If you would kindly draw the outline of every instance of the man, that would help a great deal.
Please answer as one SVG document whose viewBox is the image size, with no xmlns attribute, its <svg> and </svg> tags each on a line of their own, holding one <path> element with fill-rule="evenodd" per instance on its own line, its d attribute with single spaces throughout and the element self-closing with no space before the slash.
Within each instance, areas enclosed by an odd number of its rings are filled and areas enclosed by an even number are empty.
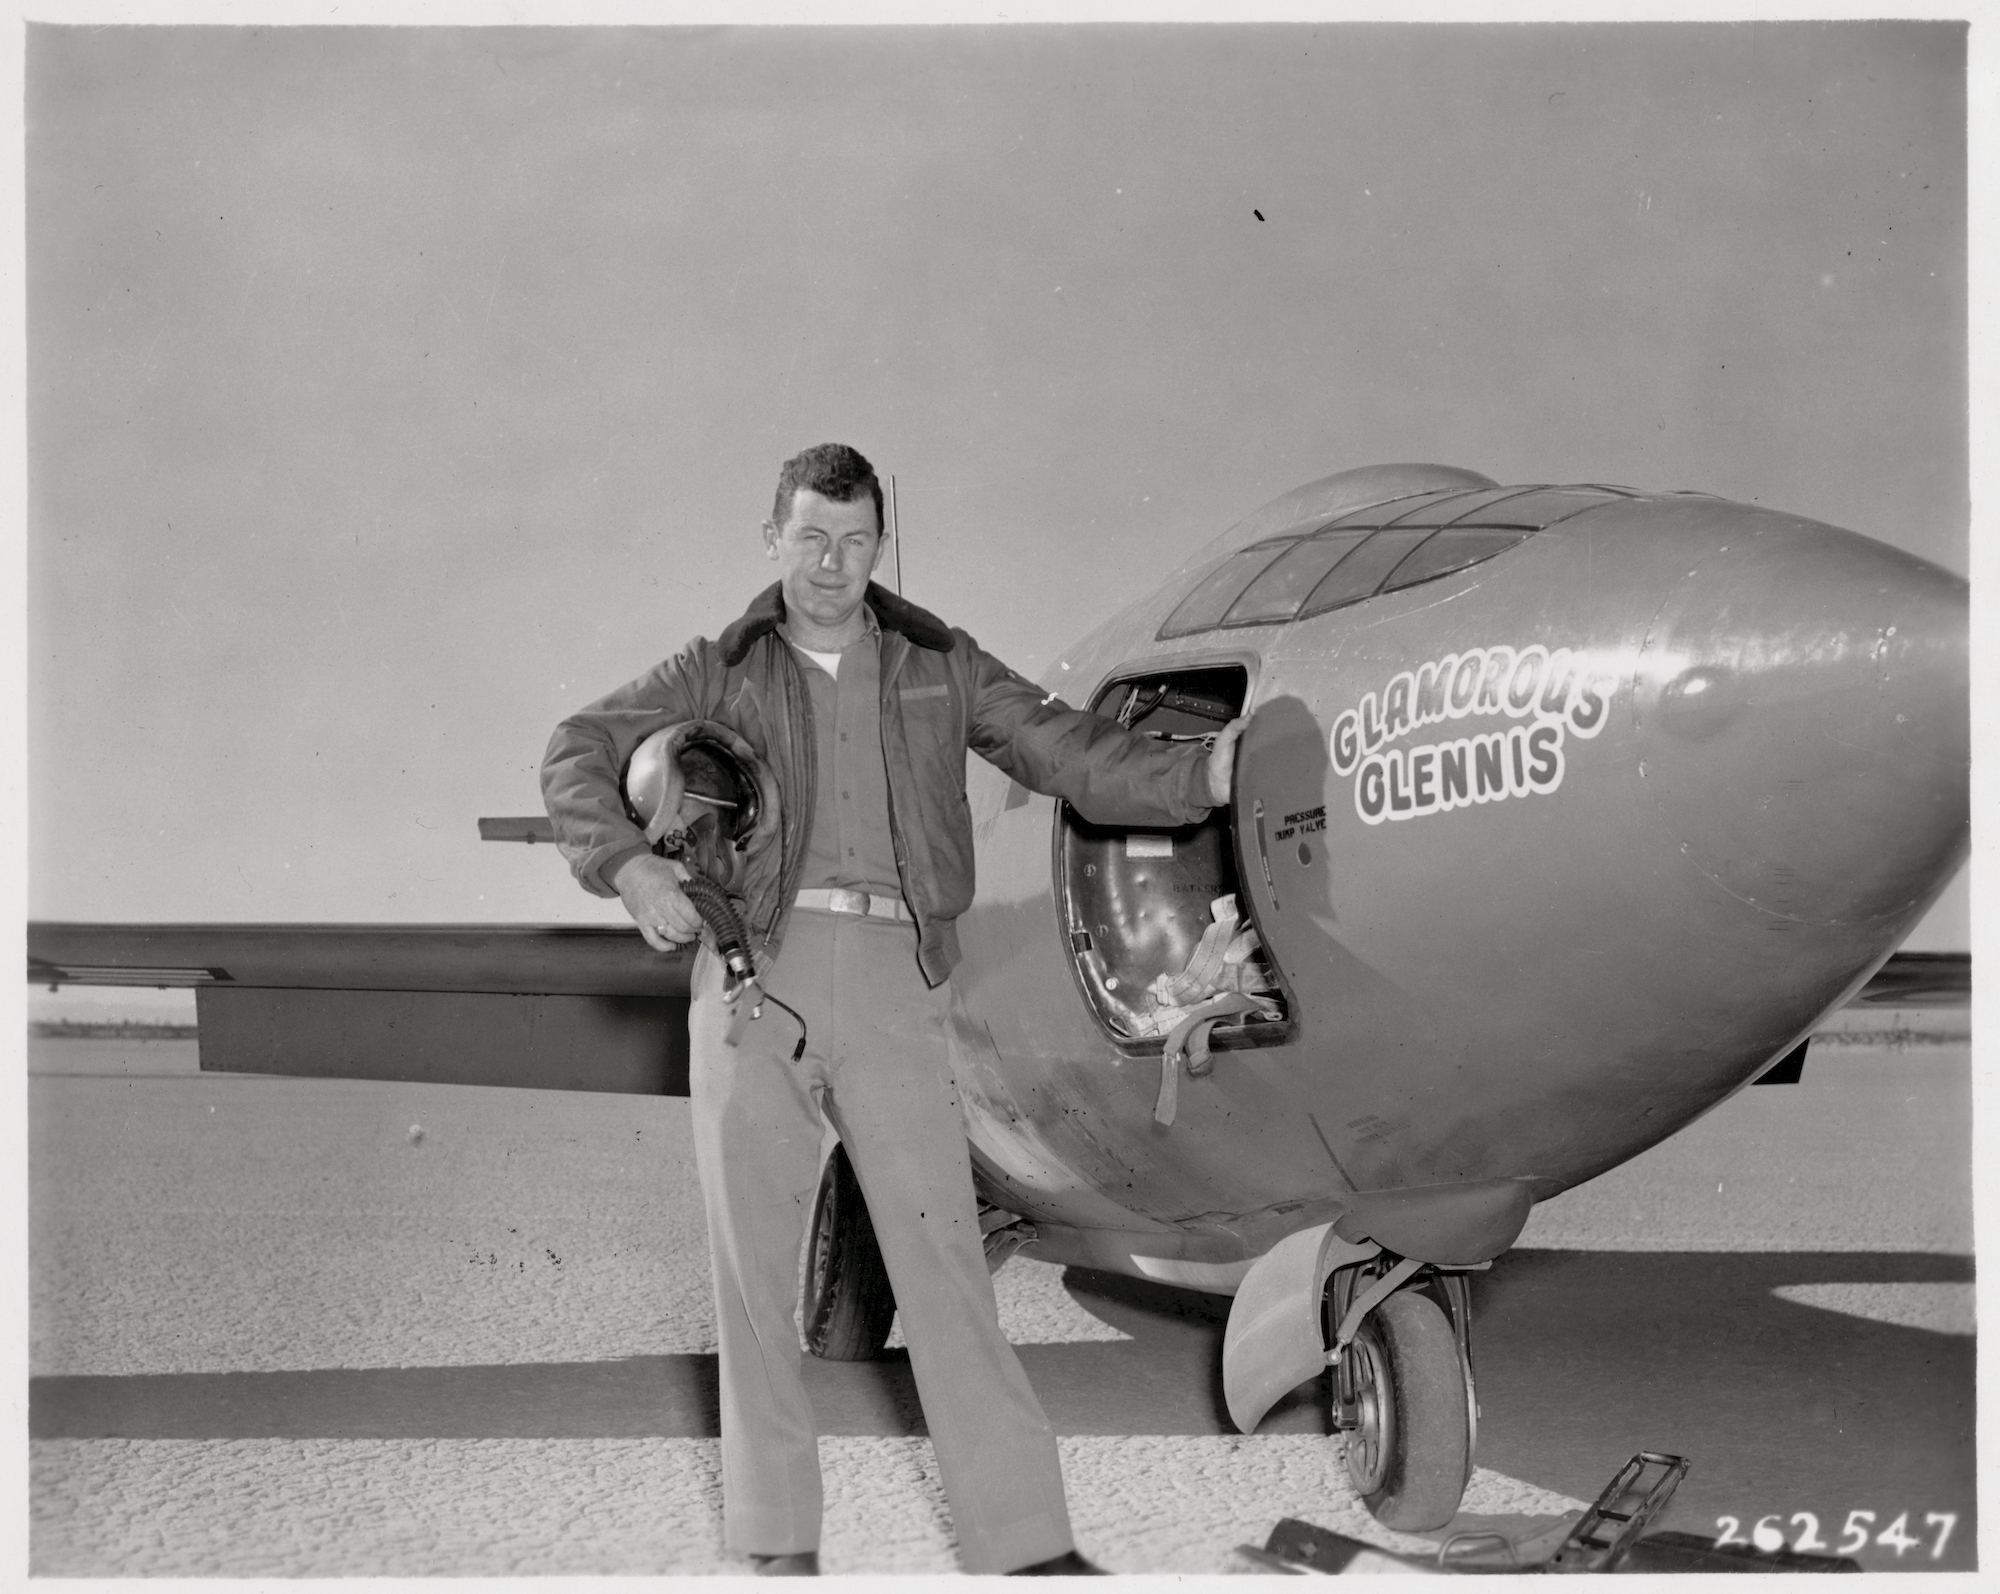
<svg viewBox="0 0 2000 1594">
<path fill-rule="evenodd" d="M 558 840 L 584 888 L 620 898 L 650 945 L 664 951 L 696 939 L 704 928 L 676 863 L 653 855 L 620 799 L 620 777 L 637 744 L 667 725 L 710 719 L 740 734 L 776 776 L 782 820 L 776 855 L 749 859 L 744 918 L 765 988 L 805 1020 L 805 1052 L 794 1062 L 800 1028 L 773 1005 L 730 1046 L 722 965 L 708 950 L 696 959 L 690 1020 L 693 1132 L 709 1227 L 719 1328 L 726 1543 L 766 1574 L 816 1574 L 821 1502 L 815 1431 L 793 1318 L 801 1233 L 818 1180 L 823 1115 L 834 1124 L 860 1182 L 890 1278 L 968 1572 L 1095 1573 L 1072 1545 L 1053 1431 L 998 1324 L 943 1029 L 947 980 L 959 954 L 953 922 L 973 898 L 972 836 L 963 783 L 968 747 L 1033 789 L 1062 796 L 1099 824 L 1191 824 L 1227 798 L 1240 720 L 1217 734 L 1214 747 L 1162 743 L 1055 701 L 993 659 L 969 636 L 871 583 L 883 550 L 880 484 L 867 460 L 845 445 L 818 445 L 784 464 L 763 543 L 780 576 L 736 622 L 563 722 L 548 747 L 542 782 Z"/>
</svg>

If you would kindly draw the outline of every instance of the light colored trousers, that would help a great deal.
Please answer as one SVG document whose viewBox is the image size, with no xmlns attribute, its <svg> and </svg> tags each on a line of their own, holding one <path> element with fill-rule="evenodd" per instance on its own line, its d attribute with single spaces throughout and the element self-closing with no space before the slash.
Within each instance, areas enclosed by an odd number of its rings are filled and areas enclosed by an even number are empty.
<svg viewBox="0 0 2000 1594">
<path fill-rule="evenodd" d="M 966 1572 L 1006 1572 L 1072 1548 L 1055 1436 L 1012 1348 L 1002 1336 L 976 1215 L 964 1128 L 942 1029 L 948 987 L 929 989 L 916 963 L 916 933 L 907 923 L 794 909 L 780 960 L 767 976 L 767 988 L 799 1011 L 808 1024 L 808 1049 L 795 1064 L 798 1024 L 773 1004 L 729 1048 L 719 960 L 705 951 L 696 964 L 690 1017 L 692 1121 L 710 1239 L 719 1335 L 725 1539 L 735 1553 L 778 1554 L 818 1549 L 822 1504 L 816 1424 L 801 1374 L 802 1352 L 795 1323 L 803 1233 L 817 1189 L 823 1118 L 832 1122 L 856 1171 L 889 1273 Z"/>
</svg>

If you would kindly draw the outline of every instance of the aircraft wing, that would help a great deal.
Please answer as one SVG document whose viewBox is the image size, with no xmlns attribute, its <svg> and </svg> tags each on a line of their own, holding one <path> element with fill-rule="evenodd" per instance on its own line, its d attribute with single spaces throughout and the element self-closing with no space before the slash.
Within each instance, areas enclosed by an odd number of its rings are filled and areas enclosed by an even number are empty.
<svg viewBox="0 0 2000 1594">
<path fill-rule="evenodd" d="M 687 1094 L 686 1008 L 692 956 L 656 954 L 632 928 L 468 925 L 131 925 L 31 922 L 26 935 L 30 983 L 194 988 L 203 1070 L 656 1094 Z"/>
<path fill-rule="evenodd" d="M 1972 978 L 1970 953 L 1912 952 L 1894 952 L 1884 965 L 1846 1005 L 1850 1007 L 1957 1007 L 1970 1006 Z"/>
<path fill-rule="evenodd" d="M 139 925 L 33 922 L 27 928 L 30 984 L 192 987 L 196 993 L 201 1068 L 214 1071 L 655 1094 L 687 1094 L 686 1017 L 691 954 L 655 954 L 631 928 L 488 925 L 195 924 Z M 1848 1003 L 1855 1007 L 1968 1005 L 1971 986 L 1970 954 L 1899 952 Z"/>
</svg>

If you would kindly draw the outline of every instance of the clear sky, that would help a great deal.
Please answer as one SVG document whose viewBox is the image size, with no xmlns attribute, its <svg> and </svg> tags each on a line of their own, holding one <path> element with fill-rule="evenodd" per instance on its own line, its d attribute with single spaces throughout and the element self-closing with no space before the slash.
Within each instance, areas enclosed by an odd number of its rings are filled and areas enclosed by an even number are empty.
<svg viewBox="0 0 2000 1594">
<path fill-rule="evenodd" d="M 31 915 L 106 920 L 617 921 L 619 909 L 581 894 L 552 850 L 478 843 L 476 817 L 539 812 L 539 756 L 559 716 L 735 616 L 768 576 L 755 536 L 779 460 L 811 441 L 849 440 L 899 480 L 906 590 L 1028 673 L 1259 502 L 1329 471 L 1386 460 L 1440 460 L 1511 482 L 1589 480 L 1717 492 L 1848 526 L 1967 570 L 1965 31 L 1959 24 L 1881 24 L 529 30 L 31 27 L 26 35 Z M 1963 883 L 1911 944 L 1966 945 Z"/>
</svg>

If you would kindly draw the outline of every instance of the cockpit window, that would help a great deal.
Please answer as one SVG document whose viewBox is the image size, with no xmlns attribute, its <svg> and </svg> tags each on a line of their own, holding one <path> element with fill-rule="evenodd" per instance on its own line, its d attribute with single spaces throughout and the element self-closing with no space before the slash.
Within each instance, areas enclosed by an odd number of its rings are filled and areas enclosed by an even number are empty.
<svg viewBox="0 0 2000 1594">
<path fill-rule="evenodd" d="M 1381 590 L 1393 591 L 1460 570 L 1504 551 L 1531 534 L 1524 528 L 1484 528 L 1450 527 L 1439 530 L 1408 555 L 1393 571 Z"/>
<path fill-rule="evenodd" d="M 1312 591 L 1299 613 L 1304 618 L 1374 595 L 1385 578 L 1421 543 L 1435 534 L 1434 528 L 1423 526 L 1393 526 L 1372 533 Z"/>
<path fill-rule="evenodd" d="M 1562 486 L 1517 490 L 1513 496 L 1495 503 L 1483 512 L 1467 518 L 1463 524 L 1486 526 L 1510 526 L 1538 531 L 1590 508 L 1638 496 L 1629 490 L 1602 486 Z"/>
<path fill-rule="evenodd" d="M 1404 499 L 1352 513 L 1337 523 L 1349 525 L 1380 525 L 1384 524 L 1441 526 L 1466 521 L 1485 522 L 1488 517 L 1478 512 L 1523 494 L 1524 488 L 1514 486 L 1468 491 L 1463 490 Z"/>
<path fill-rule="evenodd" d="M 1335 524 L 1348 526 L 1415 525 L 1434 527 L 1459 519 L 1480 502 L 1491 498 L 1490 490 L 1471 491 L 1454 489 L 1448 491 L 1419 494 L 1376 505 L 1341 517 Z"/>
<path fill-rule="evenodd" d="M 1586 486 L 1536 486 L 1444 491 L 1412 495 L 1348 512 L 1307 535 L 1273 538 L 1236 551 L 1206 575 L 1171 613 L 1156 635 L 1161 641 L 1215 628 L 1274 624 L 1308 617 L 1451 574 L 1500 554 L 1536 532 L 1603 504 L 1639 496 L 1631 490 L 1594 484 Z"/>
<path fill-rule="evenodd" d="M 1288 537 L 1256 544 L 1237 551 L 1195 588 L 1167 618 L 1157 635 L 1161 640 L 1215 627 L 1246 585 L 1298 539 Z"/>
<path fill-rule="evenodd" d="M 1255 578 L 1225 613 L 1220 624 L 1227 626 L 1264 623 L 1291 618 L 1329 570 L 1369 533 L 1357 530 L 1349 532 L 1324 532 L 1295 544 Z"/>
</svg>

